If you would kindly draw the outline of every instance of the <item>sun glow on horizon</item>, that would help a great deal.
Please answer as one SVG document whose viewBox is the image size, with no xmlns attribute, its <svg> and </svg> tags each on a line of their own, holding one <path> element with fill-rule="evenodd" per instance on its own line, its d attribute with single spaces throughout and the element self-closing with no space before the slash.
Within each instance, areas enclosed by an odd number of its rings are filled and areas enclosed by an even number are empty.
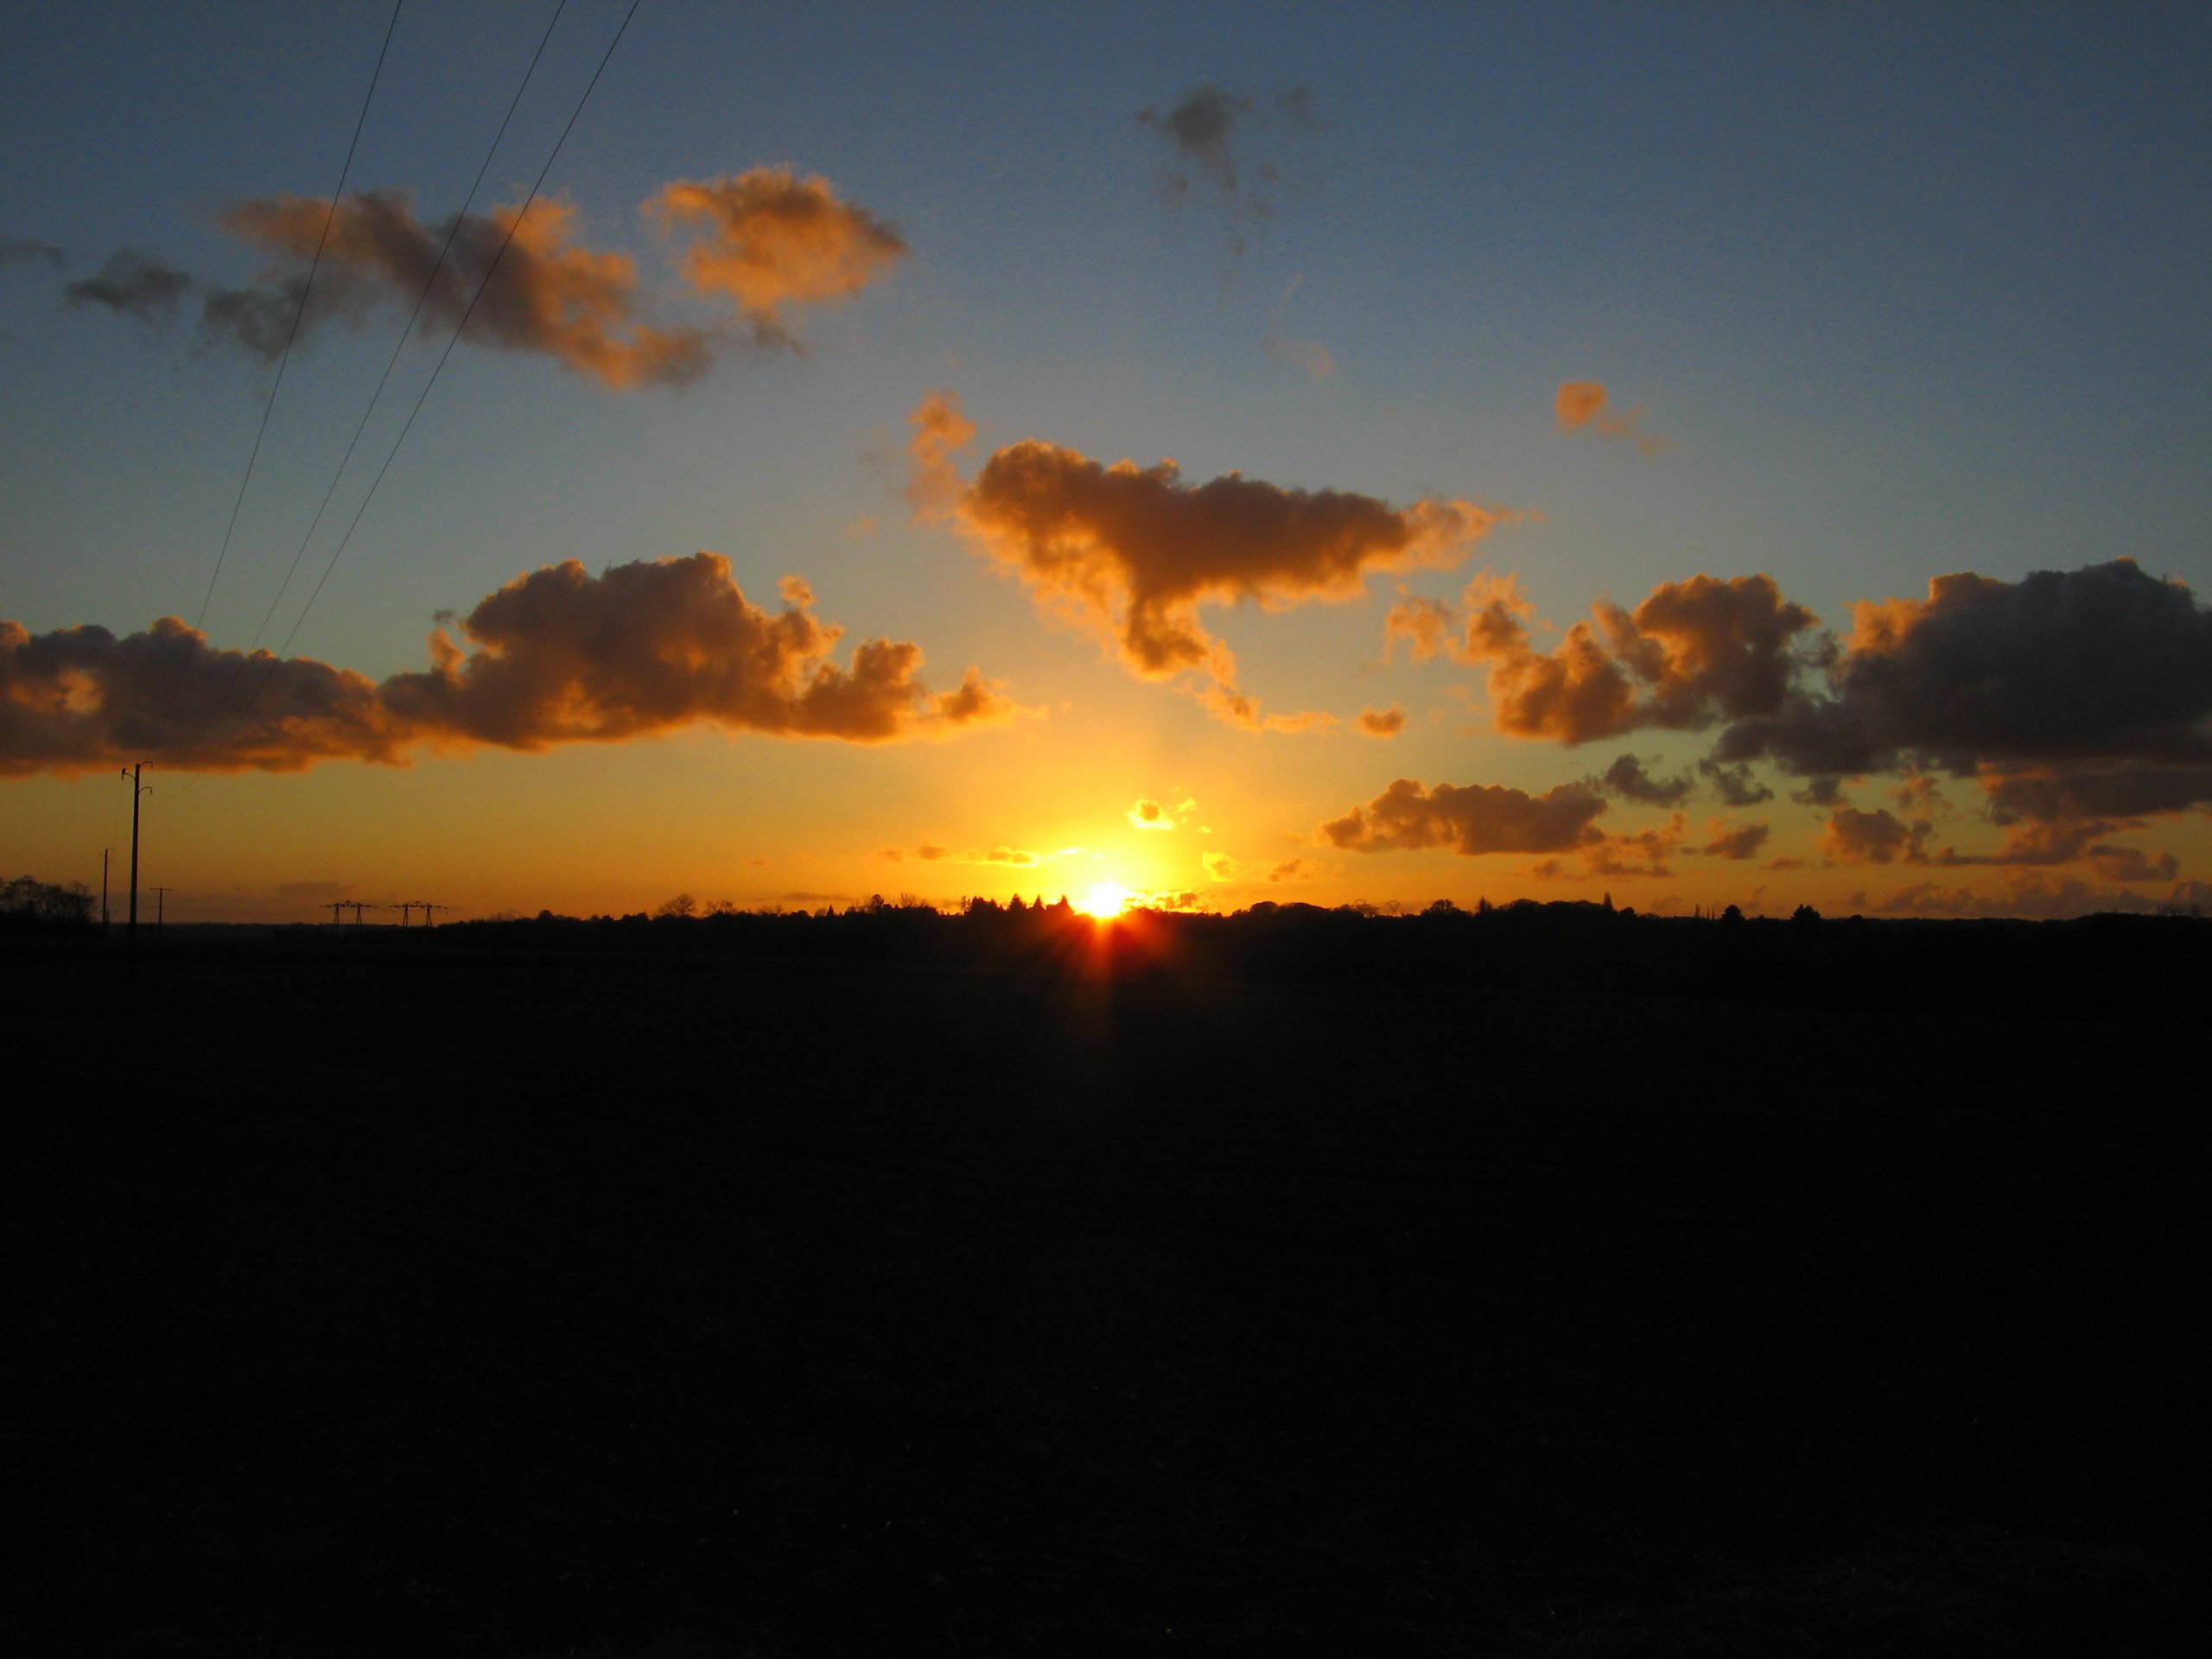
<svg viewBox="0 0 2212 1659">
<path fill-rule="evenodd" d="M 1127 907 L 1133 895 L 1119 884 L 1109 881 L 1094 885 L 1077 907 L 1085 913 L 1102 920 L 1110 919 L 1121 914 Z"/>
</svg>

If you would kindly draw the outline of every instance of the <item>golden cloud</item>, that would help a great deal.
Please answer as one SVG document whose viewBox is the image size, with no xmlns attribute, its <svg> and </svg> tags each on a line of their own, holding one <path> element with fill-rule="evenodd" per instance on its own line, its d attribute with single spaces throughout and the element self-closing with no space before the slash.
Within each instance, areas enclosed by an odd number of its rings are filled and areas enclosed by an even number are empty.
<svg viewBox="0 0 2212 1659">
<path fill-rule="evenodd" d="M 1365 852 L 1446 849 L 1461 855 L 1571 851 L 1601 836 L 1593 823 L 1607 807 L 1603 797 L 1583 784 L 1561 785 L 1538 797 L 1504 785 L 1437 785 L 1427 790 L 1416 780 L 1401 778 L 1365 806 L 1320 826 L 1319 834 L 1331 844 L 1345 850 Z"/>
<path fill-rule="evenodd" d="M 1325 715 L 1261 715 L 1255 701 L 1238 690 L 1233 654 L 1199 622 L 1200 607 L 1251 601 L 1267 611 L 1357 598 L 1375 574 L 1455 565 L 1505 515 L 1467 500 L 1427 499 L 1402 508 L 1356 493 L 1287 488 L 1232 474 L 1192 485 L 1171 460 L 1145 468 L 1126 460 L 1108 466 L 1062 446 L 1029 439 L 998 449 L 964 485 L 950 457 L 974 433 L 950 395 L 934 391 L 913 416 L 912 496 L 920 512 L 953 518 L 981 553 L 1025 583 L 1042 609 L 1098 634 L 1136 676 L 1154 680 L 1195 673 L 1208 706 L 1229 722 L 1269 730 L 1312 730 L 1336 722 Z"/>
<path fill-rule="evenodd" d="M 728 296 L 760 343 L 791 344 L 785 316 L 791 306 L 841 302 L 891 270 L 909 251 L 898 231 L 865 209 L 840 200 L 828 181 L 818 175 L 801 179 L 786 165 L 755 168 L 735 176 L 671 182 L 646 204 L 645 211 L 667 225 L 705 232 L 683 256 L 682 272 L 694 289 Z"/>
<path fill-rule="evenodd" d="M 714 342 L 708 330 L 692 327 L 656 327 L 644 319 L 634 261 L 624 254 L 569 245 L 576 210 L 561 199 L 540 199 L 518 220 L 518 205 L 430 227 L 416 218 L 408 192 L 381 189 L 343 196 L 333 214 L 323 200 L 282 195 L 238 203 L 221 217 L 223 228 L 266 252 L 304 264 L 322 245 L 314 304 L 301 321 L 303 334 L 322 320 L 346 319 L 359 326 L 379 302 L 410 305 L 428 284 L 423 313 L 434 322 L 453 327 L 467 314 L 469 338 L 505 349 L 543 354 L 613 390 L 685 381 L 705 371 Z M 267 357 L 282 352 L 305 278 L 299 274 L 210 295 L 203 311 L 203 330 Z M 499 266 L 470 313 L 471 296 L 497 256 Z M 452 252 L 439 260 L 448 231 L 454 236 Z M 498 251 L 512 226 L 513 237 L 502 257 Z"/>
<path fill-rule="evenodd" d="M 1668 440 L 1643 428 L 1645 410 L 1640 406 L 1617 415 L 1608 414 L 1608 393 L 1603 384 L 1595 382 L 1567 382 L 1559 387 L 1554 402 L 1555 416 L 1560 431 L 1586 433 L 1605 438 L 1633 441 L 1644 455 L 1655 455 L 1669 447 Z"/>
<path fill-rule="evenodd" d="M 922 652 L 911 642 L 864 640 L 844 666 L 831 659 L 842 631 L 817 619 L 805 583 L 788 578 L 779 613 L 755 607 L 736 586 L 723 556 L 704 551 L 684 558 L 612 566 L 595 578 L 574 560 L 524 574 L 480 602 L 459 625 L 468 650 L 440 628 L 430 634 L 431 668 L 376 681 L 317 661 L 219 650 L 175 617 L 123 639 L 93 626 L 32 635 L 17 623 L 0 620 L 0 774 L 63 773 L 141 760 L 189 769 L 296 771 L 325 758 L 403 763 L 410 747 L 542 749 L 562 742 L 625 741 L 703 722 L 734 731 L 880 742 L 949 733 L 1011 719 L 1014 707 L 971 668 L 954 691 L 932 695 L 918 677 Z"/>
<path fill-rule="evenodd" d="M 1395 702 L 1386 709 L 1378 709 L 1370 707 L 1363 709 L 1355 722 L 1357 730 L 1367 735 L 1381 738 L 1393 737 L 1403 729 L 1406 721 L 1402 707 Z"/>
</svg>

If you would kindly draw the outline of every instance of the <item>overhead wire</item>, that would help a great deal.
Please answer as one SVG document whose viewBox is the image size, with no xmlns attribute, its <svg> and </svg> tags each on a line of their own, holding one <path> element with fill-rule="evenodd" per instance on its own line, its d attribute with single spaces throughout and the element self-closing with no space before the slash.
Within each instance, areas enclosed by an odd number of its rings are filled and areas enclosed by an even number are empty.
<svg viewBox="0 0 2212 1659">
<path fill-rule="evenodd" d="M 559 0 L 439 251 L 326 491 L 276 592 L 238 663 L 250 657 L 265 634 L 324 517 L 360 441 L 452 251 L 470 209 L 569 1 Z M 238 669 L 207 717 L 210 721 L 219 717 L 238 681 Z"/>
<path fill-rule="evenodd" d="M 511 219 L 501 241 L 392 444 L 308 599 L 222 741 L 235 734 L 275 673 L 326 586 L 407 437 L 482 296 L 496 274 L 517 232 L 540 194 L 546 180 L 643 0 L 632 1 L 522 205 Z"/>
<path fill-rule="evenodd" d="M 296 340 L 320 264 L 353 163 L 404 0 L 395 0 L 371 80 L 359 112 L 280 357 L 273 382 L 209 581 L 194 624 L 195 633 L 204 626 L 207 616 L 273 413 L 294 343 Z M 164 703 L 164 712 L 174 703 L 194 660 L 188 654 L 182 659 Z"/>
</svg>

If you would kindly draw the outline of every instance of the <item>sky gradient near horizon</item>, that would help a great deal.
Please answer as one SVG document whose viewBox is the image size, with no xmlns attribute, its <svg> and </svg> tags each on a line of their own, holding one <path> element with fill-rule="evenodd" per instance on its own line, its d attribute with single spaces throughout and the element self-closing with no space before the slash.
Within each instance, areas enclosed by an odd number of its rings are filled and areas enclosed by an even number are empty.
<svg viewBox="0 0 2212 1659">
<path fill-rule="evenodd" d="M 404 4 L 199 642 L 156 620 L 196 618 L 277 367 L 267 327 L 314 245 L 391 10 L 342 6 L 77 7 L 19 16 L 0 84 L 0 874 L 98 883 L 102 847 L 128 848 L 127 762 L 152 761 L 144 871 L 189 918 L 307 918 L 328 897 L 620 914 L 683 892 L 748 906 L 1130 889 L 1198 906 L 1600 896 L 1642 907 L 2042 914 L 2212 901 L 2212 18 L 2186 7 L 756 8 L 645 0 L 314 608 L 301 611 L 497 243 L 622 20 L 627 0 L 569 0 L 412 340 L 289 588 L 278 588 L 555 4 Z M 236 664 L 267 616 L 294 661 Z M 233 671 L 268 690 L 242 717 L 221 702 Z"/>
</svg>

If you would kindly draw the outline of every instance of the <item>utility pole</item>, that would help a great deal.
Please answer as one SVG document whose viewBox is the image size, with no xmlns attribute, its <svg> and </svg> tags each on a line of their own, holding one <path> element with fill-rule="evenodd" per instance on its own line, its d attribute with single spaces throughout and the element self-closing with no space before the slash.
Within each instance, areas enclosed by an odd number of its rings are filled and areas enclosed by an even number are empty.
<svg viewBox="0 0 2212 1659">
<path fill-rule="evenodd" d="M 140 800 L 149 786 L 143 786 L 139 781 L 143 762 L 135 764 L 129 771 L 119 774 L 130 778 L 133 785 L 132 830 L 128 924 L 128 943 L 135 952 L 138 890 Z"/>
<path fill-rule="evenodd" d="M 166 887 L 153 887 L 149 890 L 156 893 L 157 900 L 156 931 L 157 938 L 161 934 L 162 930 L 166 892 L 175 889 Z"/>
<path fill-rule="evenodd" d="M 423 901 L 412 901 L 414 908 L 419 909 L 425 914 L 425 926 L 435 926 L 435 912 L 441 910 L 448 910 L 451 906 Z"/>
<path fill-rule="evenodd" d="M 340 901 L 339 908 L 353 908 L 355 912 L 357 930 L 363 924 L 363 912 L 367 908 L 378 908 L 382 906 L 377 903 L 362 901 Z"/>
<path fill-rule="evenodd" d="M 410 914 L 414 906 L 411 901 L 403 901 L 397 906 L 402 910 L 402 919 L 401 925 L 404 931 L 407 926 Z"/>
<path fill-rule="evenodd" d="M 333 912 L 333 925 L 334 937 L 337 935 L 340 920 L 340 912 L 345 907 L 347 901 L 329 901 L 328 906 Z"/>
</svg>

